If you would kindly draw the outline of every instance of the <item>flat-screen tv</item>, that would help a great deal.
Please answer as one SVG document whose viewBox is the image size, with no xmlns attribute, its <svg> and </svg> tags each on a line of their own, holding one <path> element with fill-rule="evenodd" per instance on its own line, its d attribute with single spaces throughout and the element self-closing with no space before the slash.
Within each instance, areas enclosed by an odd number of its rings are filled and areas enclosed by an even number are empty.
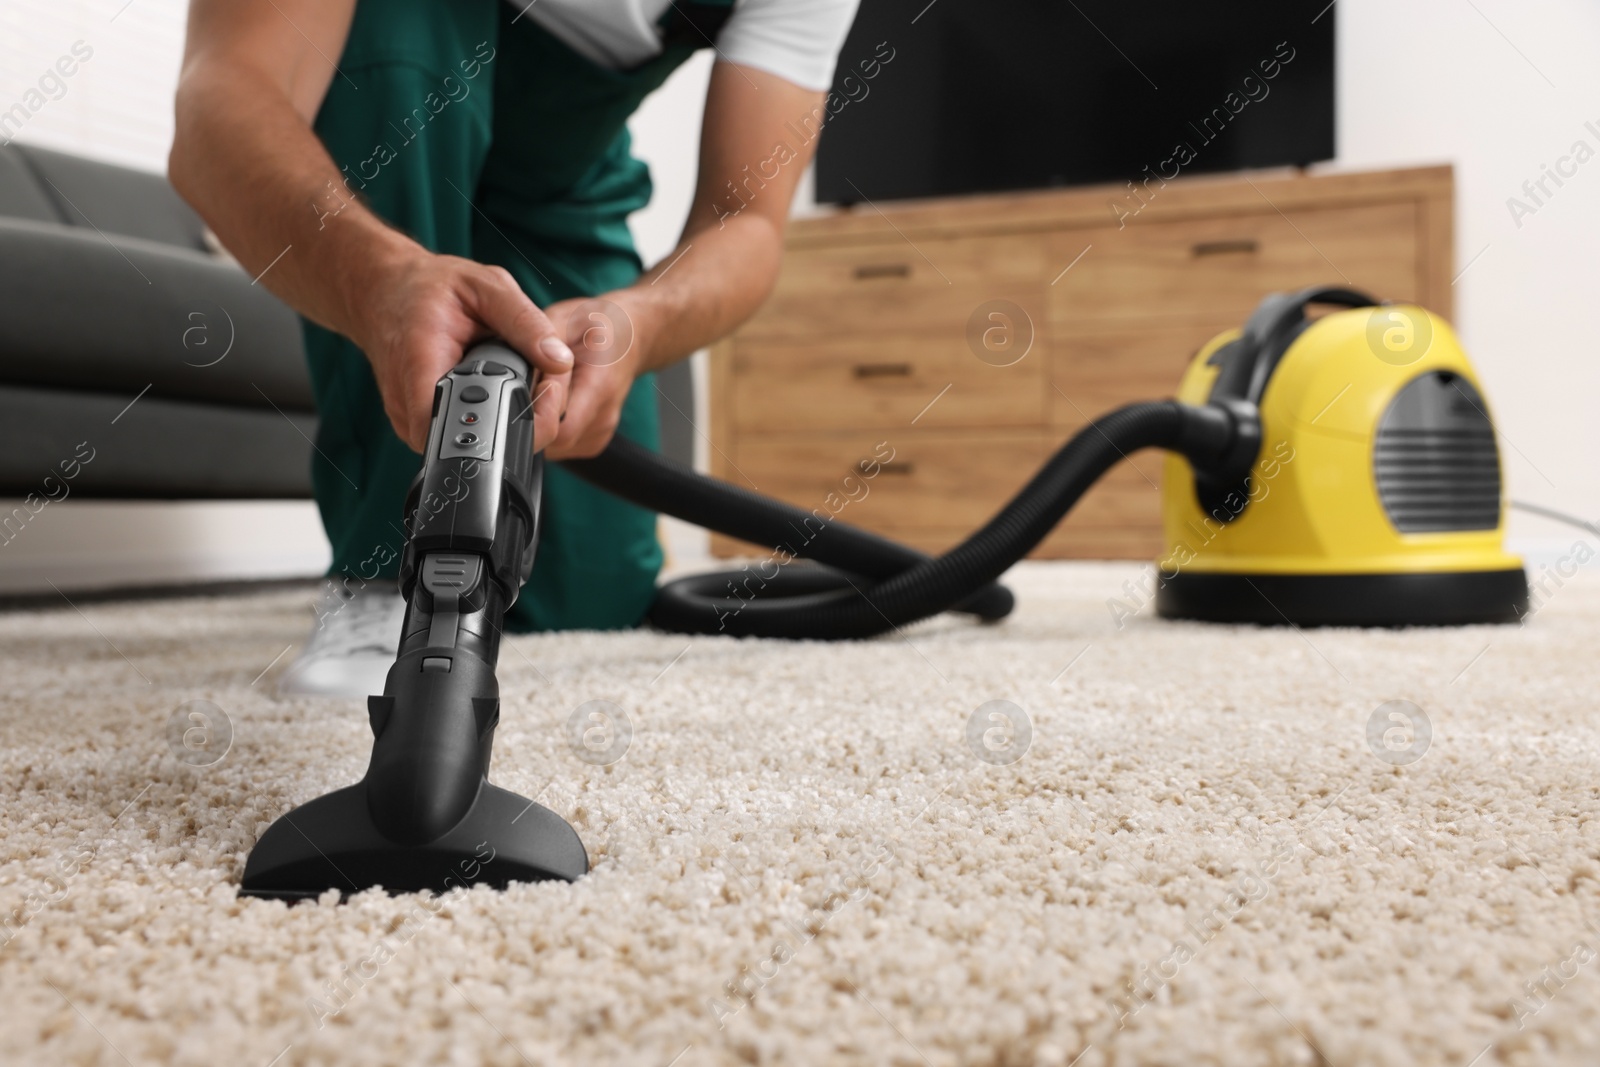
<svg viewBox="0 0 1600 1067">
<path fill-rule="evenodd" d="M 1334 24 L 1337 13 L 1330 0 L 1237 0 L 1225 3 L 1174 0 L 864 0 L 841 54 L 817 156 L 817 200 L 841 203 L 1128 181 L 1249 168 L 1306 164 L 1334 157 Z"/>
</svg>

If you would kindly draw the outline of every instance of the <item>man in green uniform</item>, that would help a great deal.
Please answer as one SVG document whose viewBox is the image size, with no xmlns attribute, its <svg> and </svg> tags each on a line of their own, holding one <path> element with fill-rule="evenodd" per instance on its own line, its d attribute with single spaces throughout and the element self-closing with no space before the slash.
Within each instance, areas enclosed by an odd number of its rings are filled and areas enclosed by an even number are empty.
<svg viewBox="0 0 1600 1067">
<path fill-rule="evenodd" d="M 169 176 L 248 271 L 304 316 L 307 353 L 320 419 L 312 482 L 334 557 L 311 641 L 283 678 L 285 692 L 360 696 L 381 690 L 404 610 L 393 584 L 403 543 L 401 509 L 427 431 L 433 384 L 475 340 L 497 335 L 521 351 L 544 376 L 535 404 L 536 445 L 554 459 L 596 455 L 615 432 L 656 445 L 656 401 L 651 372 L 728 332 L 758 307 L 776 278 L 788 205 L 813 148 L 836 53 L 853 15 L 855 0 L 494 0 L 193 0 Z M 539 562 L 507 624 L 519 629 L 632 627 L 645 615 L 661 560 L 653 515 L 604 495 L 556 467 L 547 475 Z M 626 120 L 677 66 L 701 47 L 717 49 L 702 121 L 698 189 L 677 249 L 644 274 L 626 219 L 650 199 L 649 171 L 631 155 Z"/>
</svg>

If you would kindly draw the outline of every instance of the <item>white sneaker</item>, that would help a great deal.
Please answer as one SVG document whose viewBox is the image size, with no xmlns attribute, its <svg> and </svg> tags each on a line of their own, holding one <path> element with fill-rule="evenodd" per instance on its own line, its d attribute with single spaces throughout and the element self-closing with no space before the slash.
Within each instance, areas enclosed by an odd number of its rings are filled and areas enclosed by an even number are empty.
<svg viewBox="0 0 1600 1067">
<path fill-rule="evenodd" d="M 281 677 L 277 686 L 279 695 L 289 697 L 315 696 L 359 699 L 382 692 L 388 671 L 395 661 L 407 605 L 393 585 L 371 584 L 353 593 L 341 582 L 327 582 L 313 610 L 318 621 L 303 649 Z"/>
</svg>

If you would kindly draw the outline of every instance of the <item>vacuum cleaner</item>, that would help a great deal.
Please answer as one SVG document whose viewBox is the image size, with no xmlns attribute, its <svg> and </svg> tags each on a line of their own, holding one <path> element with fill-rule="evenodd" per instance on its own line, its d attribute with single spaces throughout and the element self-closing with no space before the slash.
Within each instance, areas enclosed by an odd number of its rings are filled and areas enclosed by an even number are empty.
<svg viewBox="0 0 1600 1067">
<path fill-rule="evenodd" d="M 1166 460 L 1162 506 L 1167 553 L 1158 564 L 1157 611 L 1165 617 L 1266 624 L 1388 626 L 1518 622 L 1527 611 L 1528 591 L 1522 561 L 1503 549 L 1505 504 L 1496 434 L 1480 384 L 1448 323 L 1417 306 L 1379 305 L 1366 295 L 1334 288 L 1268 296 L 1243 329 L 1216 337 L 1193 358 L 1178 391 L 1179 403 L 1245 402 L 1271 431 L 1248 483 L 1234 494 L 1173 455 Z M 1308 321 L 1306 309 L 1317 302 L 1349 309 Z"/>
<path fill-rule="evenodd" d="M 1512 622 L 1527 612 L 1528 592 L 1521 562 L 1503 551 L 1504 503 L 1496 436 L 1479 383 L 1448 324 L 1420 307 L 1387 304 L 1345 287 L 1268 295 L 1243 328 L 1218 337 L 1194 356 L 1175 399 L 1130 404 L 1097 419 L 1076 434 L 981 529 L 938 558 L 712 478 L 619 437 L 596 458 L 564 463 L 581 478 L 634 503 L 774 550 L 772 568 L 690 576 L 662 585 L 648 618 L 657 628 L 684 633 L 828 640 L 869 638 L 950 610 L 991 623 L 1010 614 L 1015 598 L 996 579 L 1040 542 L 1109 468 L 1144 447 L 1169 451 L 1162 502 L 1167 552 L 1159 563 L 1157 609 L 1164 617 L 1261 624 L 1398 626 Z M 364 780 L 292 810 L 270 826 L 246 861 L 242 894 L 291 899 L 380 887 L 395 893 L 579 877 L 588 871 L 587 855 L 575 831 L 557 813 L 487 782 L 498 704 L 495 670 L 501 616 L 531 572 L 538 530 L 542 457 L 533 455 L 529 366 L 507 347 L 479 344 L 438 384 L 423 467 L 409 495 L 400 584 L 408 605 L 396 661 L 381 694 L 368 699 L 374 747 Z M 1312 318 L 1314 304 L 1339 309 Z"/>
</svg>

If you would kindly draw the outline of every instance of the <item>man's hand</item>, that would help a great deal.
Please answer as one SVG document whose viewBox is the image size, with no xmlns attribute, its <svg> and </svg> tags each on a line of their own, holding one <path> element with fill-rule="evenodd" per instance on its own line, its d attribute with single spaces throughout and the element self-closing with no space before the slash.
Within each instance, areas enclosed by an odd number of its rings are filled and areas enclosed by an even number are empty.
<svg viewBox="0 0 1600 1067">
<path fill-rule="evenodd" d="M 544 309 L 561 338 L 569 345 L 575 357 L 567 395 L 564 421 L 548 452 L 551 459 L 590 458 L 605 450 L 619 423 L 622 406 L 637 376 L 645 370 L 644 352 L 648 351 L 646 312 L 632 302 L 628 289 L 597 298 L 566 299 Z"/>
<path fill-rule="evenodd" d="M 399 436 L 416 451 L 426 446 L 435 383 L 459 362 L 472 343 L 495 336 L 525 357 L 542 376 L 534 391 L 535 451 L 556 442 L 574 373 L 574 354 L 549 320 L 523 292 L 508 271 L 451 256 L 429 254 L 419 248 L 375 269 L 366 289 L 372 299 L 356 313 L 351 337 L 371 362 L 388 417 Z"/>
</svg>

